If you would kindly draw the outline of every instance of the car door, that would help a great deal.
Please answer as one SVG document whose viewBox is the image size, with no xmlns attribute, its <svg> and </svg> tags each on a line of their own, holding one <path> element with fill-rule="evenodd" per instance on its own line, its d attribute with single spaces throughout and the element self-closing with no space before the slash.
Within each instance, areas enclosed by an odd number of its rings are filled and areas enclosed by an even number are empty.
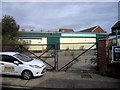
<svg viewBox="0 0 120 90">
<path fill-rule="evenodd" d="M 17 59 L 11 56 L 7 55 L 2 55 L 2 65 L 3 63 L 2 68 L 2 74 L 6 74 L 15 75 L 19 75 L 20 70 L 20 66 L 16 64 L 14 64 L 14 61 L 19 61 Z"/>
</svg>

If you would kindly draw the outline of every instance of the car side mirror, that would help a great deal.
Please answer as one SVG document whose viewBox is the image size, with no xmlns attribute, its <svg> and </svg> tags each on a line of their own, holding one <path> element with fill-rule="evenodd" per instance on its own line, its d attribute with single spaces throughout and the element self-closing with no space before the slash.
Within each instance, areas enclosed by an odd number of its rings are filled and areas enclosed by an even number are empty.
<svg viewBox="0 0 120 90">
<path fill-rule="evenodd" d="M 14 64 L 19 65 L 19 62 L 18 61 L 14 61 Z"/>
</svg>

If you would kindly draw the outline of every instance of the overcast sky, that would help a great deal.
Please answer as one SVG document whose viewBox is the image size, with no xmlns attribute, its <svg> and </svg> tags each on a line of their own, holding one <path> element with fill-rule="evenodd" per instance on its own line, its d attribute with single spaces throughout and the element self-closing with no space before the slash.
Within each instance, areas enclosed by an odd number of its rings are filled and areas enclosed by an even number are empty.
<svg viewBox="0 0 120 90">
<path fill-rule="evenodd" d="M 47 30 L 54 31 L 58 31 L 60 27 L 61 28 L 74 29 L 74 31 L 78 31 L 98 25 L 109 33 L 110 31 L 111 33 L 111 28 L 118 20 L 118 2 L 2 2 L 2 15 L 9 15 L 14 17 L 17 23 L 18 24 L 19 24 L 21 29 L 23 28 L 27 30 L 29 30 L 33 29 L 36 31 L 44 30 L 49 31 Z"/>
</svg>

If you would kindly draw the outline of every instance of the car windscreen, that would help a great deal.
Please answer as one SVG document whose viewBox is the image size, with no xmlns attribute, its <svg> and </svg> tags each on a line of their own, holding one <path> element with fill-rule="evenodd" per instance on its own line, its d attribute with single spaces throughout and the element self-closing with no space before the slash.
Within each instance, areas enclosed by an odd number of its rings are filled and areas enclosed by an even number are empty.
<svg viewBox="0 0 120 90">
<path fill-rule="evenodd" d="M 22 61 L 27 62 L 34 60 L 33 59 L 25 55 L 21 54 L 15 54 L 17 55 L 13 55 Z"/>
</svg>

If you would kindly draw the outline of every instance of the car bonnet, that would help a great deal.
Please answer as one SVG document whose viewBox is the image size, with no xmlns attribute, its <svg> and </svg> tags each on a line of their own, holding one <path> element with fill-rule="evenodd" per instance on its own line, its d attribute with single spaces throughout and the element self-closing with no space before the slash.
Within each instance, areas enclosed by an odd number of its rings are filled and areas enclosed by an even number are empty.
<svg viewBox="0 0 120 90">
<path fill-rule="evenodd" d="M 33 61 L 27 62 L 27 64 L 32 65 L 44 66 L 43 65 L 45 64 L 41 61 L 36 59 L 31 60 Z"/>
</svg>

